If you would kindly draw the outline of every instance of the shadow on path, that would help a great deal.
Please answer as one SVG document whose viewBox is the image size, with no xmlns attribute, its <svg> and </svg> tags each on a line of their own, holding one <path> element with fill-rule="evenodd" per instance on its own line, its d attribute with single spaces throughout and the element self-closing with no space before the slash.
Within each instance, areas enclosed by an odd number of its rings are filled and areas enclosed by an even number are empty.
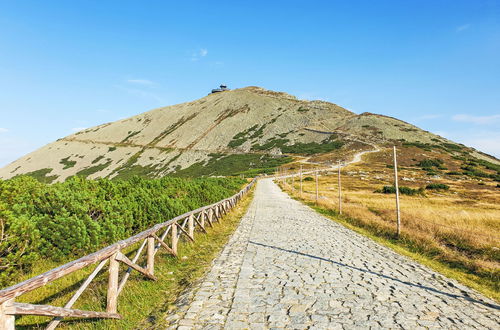
<svg viewBox="0 0 500 330">
<path fill-rule="evenodd" d="M 349 265 L 328 259 L 292 250 L 282 248 L 261 243 L 250 241 L 249 243 L 263 247 L 270 248 L 311 258 L 324 261 L 329 262 L 336 265 L 348 268 L 362 272 L 371 274 L 409 286 L 429 291 L 456 299 L 463 299 L 473 303 L 479 304 L 496 310 L 500 310 L 500 306 L 480 300 L 474 299 L 467 294 L 466 292 L 462 291 L 464 295 L 458 295 L 438 290 L 434 288 L 401 280 L 393 277 L 365 269 Z"/>
</svg>

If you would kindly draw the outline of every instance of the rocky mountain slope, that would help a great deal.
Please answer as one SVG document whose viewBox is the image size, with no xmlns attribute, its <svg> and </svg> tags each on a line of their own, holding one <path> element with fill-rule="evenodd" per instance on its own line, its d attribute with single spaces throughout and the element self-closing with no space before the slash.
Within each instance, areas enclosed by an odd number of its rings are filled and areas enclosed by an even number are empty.
<svg viewBox="0 0 500 330">
<path fill-rule="evenodd" d="M 61 181 L 75 174 L 88 177 L 126 178 L 135 175 L 158 177 L 174 173 L 178 175 L 205 175 L 250 174 L 268 171 L 278 165 L 293 160 L 282 155 L 310 155 L 352 148 L 369 149 L 375 144 L 401 143 L 439 146 L 444 150 L 459 151 L 465 148 L 441 137 L 394 118 L 368 113 L 358 115 L 332 103 L 320 101 L 303 101 L 285 93 L 271 91 L 256 87 L 248 87 L 209 95 L 195 101 L 152 110 L 126 119 L 93 127 L 55 141 L 13 162 L 0 170 L 0 178 L 6 179 L 22 174 L 29 174 L 47 182 Z M 467 148 L 469 152 L 493 162 L 497 160 Z"/>
</svg>

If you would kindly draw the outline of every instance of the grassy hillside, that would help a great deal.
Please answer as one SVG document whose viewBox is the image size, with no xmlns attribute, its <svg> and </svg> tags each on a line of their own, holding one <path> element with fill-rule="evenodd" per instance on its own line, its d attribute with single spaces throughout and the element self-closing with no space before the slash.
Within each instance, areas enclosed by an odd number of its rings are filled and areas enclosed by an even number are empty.
<svg viewBox="0 0 500 330">
<path fill-rule="evenodd" d="M 451 152 L 460 155 L 464 152 L 491 162 L 500 164 L 498 160 L 394 118 L 370 113 L 356 114 L 330 102 L 300 100 L 286 93 L 275 92 L 256 87 L 247 87 L 226 92 L 209 95 L 194 101 L 152 110 L 129 118 L 86 129 L 49 144 L 0 169 L 0 178 L 8 179 L 21 174 L 28 174 L 46 182 L 60 182 L 75 175 L 90 178 L 127 178 L 137 175 L 148 178 L 157 178 L 178 172 L 182 176 L 205 176 L 226 174 L 265 173 L 272 167 L 283 162 L 279 155 L 287 155 L 292 157 L 319 155 L 338 150 L 342 153 L 349 153 L 353 147 L 371 150 L 373 145 L 381 146 L 404 143 L 424 146 L 444 152 Z M 215 162 L 221 163 L 224 170 L 214 171 Z M 235 167 L 226 166 L 234 161 Z"/>
<path fill-rule="evenodd" d="M 210 204 L 230 196 L 238 191 L 245 181 L 235 178 L 186 179 L 166 177 L 156 180 L 149 180 L 136 177 L 129 180 L 88 180 L 76 177 L 70 179 L 63 183 L 48 185 L 29 177 L 19 177 L 5 181 L 0 180 L 0 222 L 2 233 L 0 244 L 0 263 L 2 270 L 0 277 L 0 286 L 17 282 L 22 274 L 30 271 L 33 265 L 48 260 L 61 263 L 89 253 L 117 241 L 128 237 L 154 225 L 199 207 Z"/>
</svg>

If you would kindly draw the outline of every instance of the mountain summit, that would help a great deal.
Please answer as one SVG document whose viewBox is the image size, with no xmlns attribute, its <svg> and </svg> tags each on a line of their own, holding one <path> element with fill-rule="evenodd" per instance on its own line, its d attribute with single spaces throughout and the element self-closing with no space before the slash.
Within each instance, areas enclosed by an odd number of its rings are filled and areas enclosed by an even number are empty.
<svg viewBox="0 0 500 330">
<path fill-rule="evenodd" d="M 168 174 L 191 175 L 218 175 L 243 173 L 247 170 L 269 168 L 292 159 L 283 155 L 308 155 L 329 152 L 336 149 L 345 150 L 354 146 L 359 149 L 371 149 L 373 145 L 384 145 L 390 143 L 408 143 L 459 146 L 441 137 L 394 118 L 368 113 L 356 114 L 332 103 L 321 101 L 304 101 L 286 93 L 272 91 L 257 87 L 247 87 L 212 94 L 191 102 L 156 109 L 125 119 L 83 130 L 49 144 L 13 162 L 0 170 L 0 178 L 6 179 L 22 174 L 29 174 L 47 182 L 62 181 L 71 176 L 122 178 L 137 174 L 149 177 L 160 177 Z M 470 149 L 477 158 L 487 156 Z M 228 166 L 232 168 L 225 171 L 220 169 Z"/>
</svg>

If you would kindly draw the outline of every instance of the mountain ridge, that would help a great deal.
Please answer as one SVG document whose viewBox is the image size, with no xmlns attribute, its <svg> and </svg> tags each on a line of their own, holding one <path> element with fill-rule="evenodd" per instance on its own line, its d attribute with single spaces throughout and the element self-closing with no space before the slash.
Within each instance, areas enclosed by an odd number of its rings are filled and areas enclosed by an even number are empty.
<svg viewBox="0 0 500 330">
<path fill-rule="evenodd" d="M 261 164 L 266 169 L 284 162 L 283 153 L 297 155 L 314 152 L 321 153 L 345 149 L 355 143 L 358 148 L 370 149 L 373 144 L 404 143 L 454 145 L 456 150 L 465 147 L 395 118 L 366 112 L 358 115 L 336 104 L 324 101 L 299 100 L 293 95 L 252 86 L 208 95 L 197 100 L 154 109 L 128 118 L 92 127 L 57 140 L 27 155 L 0 169 L 0 178 L 7 179 L 24 173 L 45 178 L 49 181 L 62 181 L 75 174 L 91 178 L 106 177 L 126 177 L 136 174 L 152 177 L 158 177 L 179 172 L 194 166 L 198 168 L 231 155 L 242 155 L 237 157 L 239 162 L 247 155 L 249 166 L 257 160 L 250 155 L 261 155 L 267 160 Z M 497 162 L 497 158 L 482 155 L 471 148 L 467 148 L 476 157 L 487 157 L 489 161 Z"/>
</svg>

